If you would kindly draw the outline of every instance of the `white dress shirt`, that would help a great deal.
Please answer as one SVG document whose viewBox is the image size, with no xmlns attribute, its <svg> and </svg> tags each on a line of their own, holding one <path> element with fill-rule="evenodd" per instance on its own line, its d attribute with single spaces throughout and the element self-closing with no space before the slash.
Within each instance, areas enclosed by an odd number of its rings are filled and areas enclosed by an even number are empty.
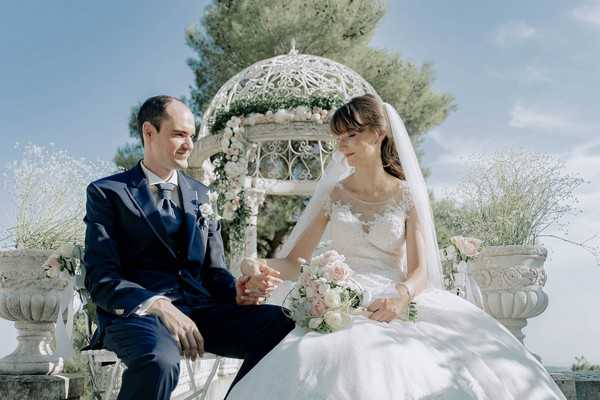
<svg viewBox="0 0 600 400">
<path fill-rule="evenodd" d="M 155 204 L 158 204 L 159 196 L 156 184 L 162 183 L 166 183 L 175 184 L 177 191 L 174 190 L 173 193 L 172 199 L 176 206 L 181 208 L 180 195 L 179 197 L 178 176 L 177 171 L 174 171 L 170 178 L 167 180 L 165 180 L 155 174 L 146 167 L 142 161 L 140 164 L 143 171 L 147 179 L 148 185 Z"/>
<path fill-rule="evenodd" d="M 151 171 L 141 161 L 140 165 L 147 179 L 149 188 L 154 201 L 158 203 L 159 199 L 159 195 L 155 185 L 161 183 L 170 183 L 175 185 L 178 190 L 178 175 L 176 170 L 168 180 L 164 180 Z M 169 301 L 171 300 L 167 297 L 162 295 L 157 295 L 149 298 L 140 304 L 134 311 L 138 315 L 142 316 L 147 314 L 147 311 L 153 302 L 159 299 L 165 299 Z M 177 207 L 181 207 L 179 192 L 179 190 L 173 192 L 172 200 L 176 205 Z"/>
</svg>

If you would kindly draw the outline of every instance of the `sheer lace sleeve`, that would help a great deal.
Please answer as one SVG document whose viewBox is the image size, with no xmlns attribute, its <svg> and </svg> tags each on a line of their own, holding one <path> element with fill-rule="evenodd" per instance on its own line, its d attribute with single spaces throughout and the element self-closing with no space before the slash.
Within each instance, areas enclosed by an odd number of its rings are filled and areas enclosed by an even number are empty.
<svg viewBox="0 0 600 400">
<path fill-rule="evenodd" d="M 414 203 L 411 195 L 410 190 L 406 182 L 402 182 L 397 199 L 397 203 L 400 209 L 407 215 L 411 212 L 414 207 Z"/>
</svg>

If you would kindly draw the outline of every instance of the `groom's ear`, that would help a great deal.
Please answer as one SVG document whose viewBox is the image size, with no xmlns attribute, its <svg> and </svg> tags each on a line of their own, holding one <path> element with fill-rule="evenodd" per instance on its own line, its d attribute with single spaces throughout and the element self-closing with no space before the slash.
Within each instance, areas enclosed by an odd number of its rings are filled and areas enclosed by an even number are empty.
<svg viewBox="0 0 600 400">
<path fill-rule="evenodd" d="M 145 121 L 142 126 L 143 141 L 146 142 L 150 136 L 157 133 L 156 127 L 150 122 L 149 121 Z"/>
</svg>

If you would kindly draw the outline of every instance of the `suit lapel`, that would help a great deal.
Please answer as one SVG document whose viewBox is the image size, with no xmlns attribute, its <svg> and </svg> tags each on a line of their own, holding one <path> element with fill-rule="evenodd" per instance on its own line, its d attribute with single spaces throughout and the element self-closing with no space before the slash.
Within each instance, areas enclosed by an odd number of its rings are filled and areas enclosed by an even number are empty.
<svg viewBox="0 0 600 400">
<path fill-rule="evenodd" d="M 178 180 L 182 198 L 182 204 L 185 216 L 185 222 L 187 250 L 187 257 L 189 261 L 193 261 L 202 262 L 206 250 L 207 234 L 207 228 L 202 222 L 199 226 L 197 222 L 200 217 L 199 208 L 201 204 L 207 201 L 207 197 L 205 193 L 194 190 L 187 178 L 183 173 L 178 172 Z"/>
<path fill-rule="evenodd" d="M 166 231 L 153 199 L 150 192 L 145 175 L 139 164 L 130 170 L 130 180 L 127 190 L 129 195 L 147 223 L 149 227 L 174 258 L 177 258 L 175 251 L 169 245 L 166 239 Z"/>
</svg>

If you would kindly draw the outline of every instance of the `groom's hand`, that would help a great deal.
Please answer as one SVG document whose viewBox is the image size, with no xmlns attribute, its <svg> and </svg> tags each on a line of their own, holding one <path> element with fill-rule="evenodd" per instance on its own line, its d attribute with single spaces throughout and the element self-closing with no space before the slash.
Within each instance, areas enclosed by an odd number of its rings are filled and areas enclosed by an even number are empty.
<svg viewBox="0 0 600 400">
<path fill-rule="evenodd" d="M 247 276 L 243 276 L 238 278 L 236 282 L 236 303 L 239 305 L 258 305 L 265 301 L 265 297 L 258 294 L 252 293 L 247 293 L 247 284 L 252 277 Z"/>
<path fill-rule="evenodd" d="M 189 358 L 194 361 L 204 353 L 204 345 L 203 338 L 196 325 L 192 320 L 167 300 L 163 299 L 158 299 L 151 304 L 146 313 L 157 315 L 169 331 L 174 337 L 181 351 L 185 358 Z"/>
</svg>

